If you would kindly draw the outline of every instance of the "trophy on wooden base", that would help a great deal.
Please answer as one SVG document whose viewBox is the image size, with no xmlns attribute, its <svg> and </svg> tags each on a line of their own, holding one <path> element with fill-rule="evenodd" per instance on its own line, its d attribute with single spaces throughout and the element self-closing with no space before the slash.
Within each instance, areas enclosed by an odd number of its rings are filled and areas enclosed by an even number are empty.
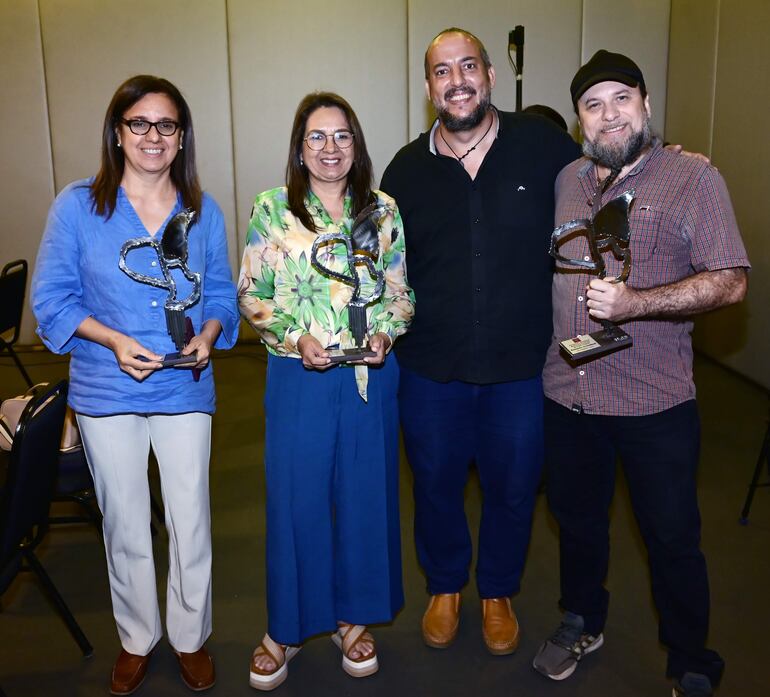
<svg viewBox="0 0 770 697">
<path fill-rule="evenodd" d="M 619 276 L 608 279 L 612 283 L 624 282 L 628 277 L 631 267 L 631 256 L 629 248 L 630 230 L 628 214 L 636 192 L 631 188 L 601 207 L 601 193 L 615 177 L 611 176 L 600 185 L 594 198 L 594 208 L 591 219 L 580 219 L 572 220 L 556 228 L 552 233 L 549 253 L 556 260 L 567 266 L 582 268 L 596 273 L 598 278 L 606 279 L 606 266 L 603 256 L 603 252 L 610 252 L 624 264 Z M 560 349 L 564 357 L 571 362 L 582 363 L 631 346 L 633 342 L 632 337 L 611 320 L 600 320 L 603 329 L 560 341 Z M 582 232 L 586 235 L 590 256 L 583 259 L 572 259 L 562 256 L 559 251 L 560 244 L 566 239 Z"/>
</svg>

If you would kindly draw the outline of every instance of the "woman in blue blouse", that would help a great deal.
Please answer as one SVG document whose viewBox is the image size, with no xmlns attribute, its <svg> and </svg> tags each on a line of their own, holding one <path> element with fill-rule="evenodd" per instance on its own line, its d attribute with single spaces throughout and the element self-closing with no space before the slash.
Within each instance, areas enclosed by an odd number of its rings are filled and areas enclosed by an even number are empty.
<svg viewBox="0 0 770 697">
<path fill-rule="evenodd" d="M 147 473 L 150 444 L 158 460 L 169 538 L 169 564 L 166 623 L 170 642 L 179 659 L 183 681 L 192 689 L 205 689 L 214 684 L 214 668 L 204 644 L 211 631 L 211 555 L 208 471 L 214 386 L 209 360 L 212 347 L 230 348 L 237 337 L 238 313 L 229 264 L 223 216 L 214 200 L 201 191 L 196 172 L 194 133 L 188 105 L 176 87 L 164 79 L 144 75 L 132 77 L 118 88 L 107 110 L 103 128 L 101 167 L 95 178 L 72 183 L 59 194 L 50 211 L 33 278 L 32 301 L 40 337 L 56 353 L 71 352 L 69 402 L 76 413 L 104 522 L 104 535 L 113 608 L 122 648 L 111 675 L 112 694 L 132 693 L 144 678 L 151 652 L 161 635 L 150 527 L 150 502 Z M 189 270 L 202 276 L 201 299 L 186 311 L 195 331 L 182 353 L 196 355 L 196 371 L 161 367 L 160 358 L 176 349 L 167 328 L 164 306 L 169 291 L 133 280 L 119 268 L 120 249 L 128 239 L 159 240 L 168 221 L 185 207 L 196 212 L 187 239 Z M 127 253 L 126 266 L 144 276 L 163 278 L 159 254 L 148 244 Z M 179 299 L 189 296 L 192 284 L 178 270 L 172 270 Z"/>
</svg>

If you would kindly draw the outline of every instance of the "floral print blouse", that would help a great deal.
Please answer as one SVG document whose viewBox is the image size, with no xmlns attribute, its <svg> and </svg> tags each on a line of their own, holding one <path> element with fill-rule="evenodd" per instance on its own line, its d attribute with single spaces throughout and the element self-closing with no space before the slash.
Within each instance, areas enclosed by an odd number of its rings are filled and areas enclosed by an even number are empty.
<svg viewBox="0 0 770 697">
<path fill-rule="evenodd" d="M 252 211 L 238 284 L 239 303 L 242 315 L 258 333 L 269 351 L 278 356 L 300 358 L 296 343 L 303 334 L 309 333 L 326 348 L 333 346 L 344 348 L 355 346 L 348 322 L 348 305 L 353 291 L 353 287 L 323 274 L 311 265 L 311 247 L 319 234 L 339 231 L 349 236 L 353 220 L 350 196 L 345 197 L 343 217 L 338 224 L 333 221 L 318 198 L 310 191 L 306 204 L 318 231 L 308 231 L 288 208 L 286 187 L 281 187 L 258 194 Z M 392 342 L 407 329 L 414 312 L 414 295 L 407 282 L 403 225 L 394 200 L 382 192 L 374 191 L 377 205 L 386 207 L 386 213 L 378 222 L 380 252 L 374 267 L 384 272 L 385 284 L 381 298 L 366 309 L 368 335 L 385 332 Z M 340 243 L 324 245 L 318 255 L 319 262 L 325 267 L 344 275 L 349 275 L 346 247 Z M 366 297 L 374 288 L 374 281 L 363 269 L 359 274 L 361 281 L 361 296 Z"/>
</svg>

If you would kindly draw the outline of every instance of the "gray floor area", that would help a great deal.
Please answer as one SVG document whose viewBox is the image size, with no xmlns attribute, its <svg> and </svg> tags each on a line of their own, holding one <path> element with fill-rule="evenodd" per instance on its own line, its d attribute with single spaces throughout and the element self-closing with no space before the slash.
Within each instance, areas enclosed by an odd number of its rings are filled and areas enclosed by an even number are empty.
<svg viewBox="0 0 770 697">
<path fill-rule="evenodd" d="M 621 477 L 612 513 L 611 611 L 603 649 L 587 658 L 572 677 L 563 683 L 552 682 L 533 672 L 530 661 L 540 642 L 558 623 L 557 533 L 542 496 L 538 500 L 530 553 L 521 593 L 513 600 L 522 628 L 521 648 L 511 657 L 492 657 L 481 642 L 479 602 L 472 584 L 464 591 L 461 627 L 456 643 L 444 652 L 426 648 L 420 640 L 419 621 L 425 605 L 424 580 L 417 566 L 412 538 L 411 476 L 406 461 L 402 460 L 402 506 L 405 607 L 391 626 L 375 628 L 382 670 L 371 678 L 356 681 L 341 672 L 339 652 L 325 636 L 310 641 L 290 666 L 289 680 L 274 693 L 279 696 L 483 695 L 644 697 L 671 694 L 664 675 L 665 654 L 657 641 L 656 618 L 650 595 L 645 559 Z M 720 697 L 758 697 L 769 694 L 764 664 L 770 619 L 770 489 L 758 490 L 747 528 L 737 522 L 768 419 L 768 395 L 706 359 L 697 360 L 696 374 L 703 425 L 703 454 L 699 483 L 704 545 L 710 569 L 712 589 L 712 645 L 723 653 L 728 665 Z M 214 549 L 214 633 L 208 644 L 216 659 L 218 682 L 209 695 L 254 695 L 246 674 L 251 652 L 265 630 L 264 587 L 264 487 L 262 474 L 264 353 L 256 344 L 245 344 L 216 358 L 219 409 L 215 418 L 211 479 Z M 106 695 L 111 664 L 120 649 L 111 613 L 103 550 L 95 531 L 84 524 L 53 529 L 38 554 L 96 649 L 92 658 L 85 660 L 31 575 L 19 577 L 2 599 L 0 618 L 0 684 L 9 697 Z M 190 694 L 179 679 L 174 657 L 164 641 L 155 650 L 147 679 L 136 695 L 167 696 Z M 53 380 L 66 374 L 66 361 L 40 351 L 21 354 L 34 380 Z M 0 397 L 15 395 L 25 387 L 9 359 L 0 357 Z M 467 498 L 470 525 L 477 530 L 480 498 L 477 480 L 471 475 Z M 165 594 L 166 537 L 162 531 L 155 541 L 160 595 Z"/>
</svg>

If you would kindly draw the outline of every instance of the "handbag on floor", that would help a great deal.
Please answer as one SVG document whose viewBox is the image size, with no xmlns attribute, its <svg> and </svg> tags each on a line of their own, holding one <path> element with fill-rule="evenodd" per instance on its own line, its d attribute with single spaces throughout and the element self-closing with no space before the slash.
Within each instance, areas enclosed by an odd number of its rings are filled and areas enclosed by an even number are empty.
<svg viewBox="0 0 770 697">
<path fill-rule="evenodd" d="M 8 451 L 12 449 L 13 441 L 21 415 L 29 401 L 37 394 L 38 390 L 48 387 L 48 383 L 39 383 L 28 389 L 23 395 L 4 400 L 0 405 L 0 450 Z M 66 413 L 60 448 L 64 452 L 68 452 L 81 446 L 81 439 L 74 413 L 68 405 Z"/>
</svg>

